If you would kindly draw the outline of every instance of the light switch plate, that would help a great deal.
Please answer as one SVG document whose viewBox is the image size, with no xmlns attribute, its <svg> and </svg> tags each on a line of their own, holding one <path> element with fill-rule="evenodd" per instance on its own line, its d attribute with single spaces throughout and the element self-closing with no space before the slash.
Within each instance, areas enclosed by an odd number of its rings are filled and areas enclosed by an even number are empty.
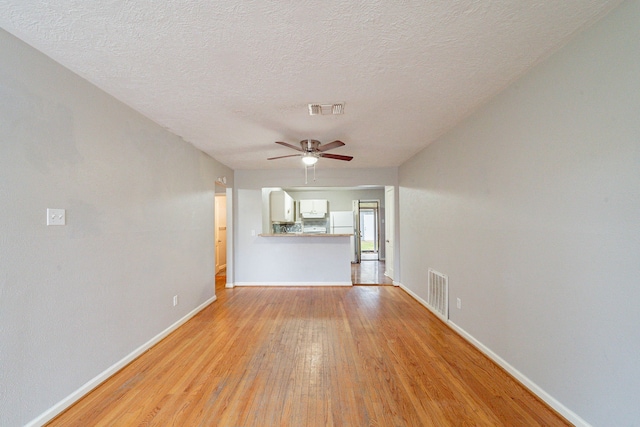
<svg viewBox="0 0 640 427">
<path fill-rule="evenodd" d="M 47 209 L 47 226 L 56 225 L 66 225 L 66 214 L 65 209 Z"/>
</svg>

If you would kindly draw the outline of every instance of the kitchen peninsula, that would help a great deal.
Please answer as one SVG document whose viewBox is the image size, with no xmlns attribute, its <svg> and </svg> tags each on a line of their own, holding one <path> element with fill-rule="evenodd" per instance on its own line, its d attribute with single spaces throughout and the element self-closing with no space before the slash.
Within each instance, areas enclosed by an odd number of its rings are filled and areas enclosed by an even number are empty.
<svg viewBox="0 0 640 427">
<path fill-rule="evenodd" d="M 351 254 L 350 235 L 290 233 L 281 233 L 277 234 L 260 234 L 255 243 L 260 246 L 270 244 L 270 249 L 259 258 L 254 260 L 254 266 L 257 264 L 262 274 L 248 274 L 249 281 L 243 282 L 236 282 L 235 286 L 351 286 Z M 269 281 L 264 281 L 265 276 L 269 276 Z"/>
<path fill-rule="evenodd" d="M 235 286 L 351 286 L 351 244 L 352 234 L 341 232 L 331 234 L 330 207 L 328 200 L 319 198 L 315 199 L 300 197 L 294 200 L 285 190 L 277 188 L 263 189 L 262 198 L 262 232 L 251 239 L 260 257 L 251 258 L 253 269 L 247 270 L 243 281 L 236 281 Z M 311 202 L 302 202 L 302 200 L 314 200 Z"/>
</svg>

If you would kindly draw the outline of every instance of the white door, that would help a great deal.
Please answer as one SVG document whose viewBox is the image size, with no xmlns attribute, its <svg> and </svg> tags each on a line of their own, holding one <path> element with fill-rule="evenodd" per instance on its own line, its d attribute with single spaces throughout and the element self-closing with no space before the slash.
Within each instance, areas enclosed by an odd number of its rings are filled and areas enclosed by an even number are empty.
<svg viewBox="0 0 640 427">
<path fill-rule="evenodd" d="M 215 270 L 217 274 L 226 267 L 227 238 L 226 227 L 226 195 L 216 195 L 215 198 Z"/>
<path fill-rule="evenodd" d="M 393 280 L 394 278 L 394 236 L 395 222 L 394 218 L 395 208 L 394 198 L 395 192 L 393 186 L 387 186 L 385 189 L 385 262 L 385 275 Z"/>
<path fill-rule="evenodd" d="M 360 218 L 360 213 L 359 200 L 353 200 L 352 203 L 354 223 L 354 244 L 352 248 L 353 252 L 353 262 L 357 263 L 361 263 L 361 252 L 360 241 L 361 237 Z"/>
</svg>

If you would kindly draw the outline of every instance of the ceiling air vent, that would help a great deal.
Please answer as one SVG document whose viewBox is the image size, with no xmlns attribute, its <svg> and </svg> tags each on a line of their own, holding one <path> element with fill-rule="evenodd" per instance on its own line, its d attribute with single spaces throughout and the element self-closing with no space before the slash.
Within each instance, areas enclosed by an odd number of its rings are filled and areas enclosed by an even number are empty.
<svg viewBox="0 0 640 427">
<path fill-rule="evenodd" d="M 309 104 L 308 106 L 310 115 L 339 115 L 344 113 L 344 103 L 337 103 L 335 104 Z"/>
</svg>

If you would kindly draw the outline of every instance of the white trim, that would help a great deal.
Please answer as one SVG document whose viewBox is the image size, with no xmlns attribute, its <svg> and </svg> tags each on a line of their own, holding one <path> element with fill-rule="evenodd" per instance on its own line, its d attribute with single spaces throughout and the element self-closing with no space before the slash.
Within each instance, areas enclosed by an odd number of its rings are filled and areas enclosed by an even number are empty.
<svg viewBox="0 0 640 427">
<path fill-rule="evenodd" d="M 591 425 L 556 399 L 494 352 L 470 334 L 450 320 L 444 318 L 430 308 L 425 301 L 412 291 L 400 283 L 398 285 L 427 309 L 438 317 L 467 341 L 488 357 L 495 363 L 504 369 L 526 388 L 546 403 L 570 422 L 577 427 L 591 427 Z"/>
<path fill-rule="evenodd" d="M 400 287 L 411 296 L 415 299 L 432 313 L 444 322 L 447 323 L 448 319 L 443 316 L 439 313 L 431 308 L 426 302 L 425 300 L 420 297 L 415 293 L 400 283 L 398 283 L 399 288 Z"/>
<path fill-rule="evenodd" d="M 233 285 L 236 287 L 247 286 L 261 286 L 284 287 L 297 287 L 320 286 L 353 286 L 352 282 L 237 282 Z"/>
<path fill-rule="evenodd" d="M 234 288 L 234 283 L 230 282 L 229 282 L 225 284 L 225 288 L 232 289 L 230 288 Z"/>
<path fill-rule="evenodd" d="M 493 361 L 504 369 L 524 386 L 568 420 L 570 422 L 577 427 L 590 427 L 592 426 L 574 412 L 565 406 L 544 390 L 534 382 L 503 359 L 463 329 L 450 320 L 448 324 L 450 327 Z"/>
<path fill-rule="evenodd" d="M 38 427 L 42 426 L 71 406 L 91 391 L 134 360 L 163 339 L 217 299 L 215 295 L 209 299 L 145 343 L 116 363 L 86 383 L 74 392 L 25 425 L 25 427 Z"/>
</svg>

